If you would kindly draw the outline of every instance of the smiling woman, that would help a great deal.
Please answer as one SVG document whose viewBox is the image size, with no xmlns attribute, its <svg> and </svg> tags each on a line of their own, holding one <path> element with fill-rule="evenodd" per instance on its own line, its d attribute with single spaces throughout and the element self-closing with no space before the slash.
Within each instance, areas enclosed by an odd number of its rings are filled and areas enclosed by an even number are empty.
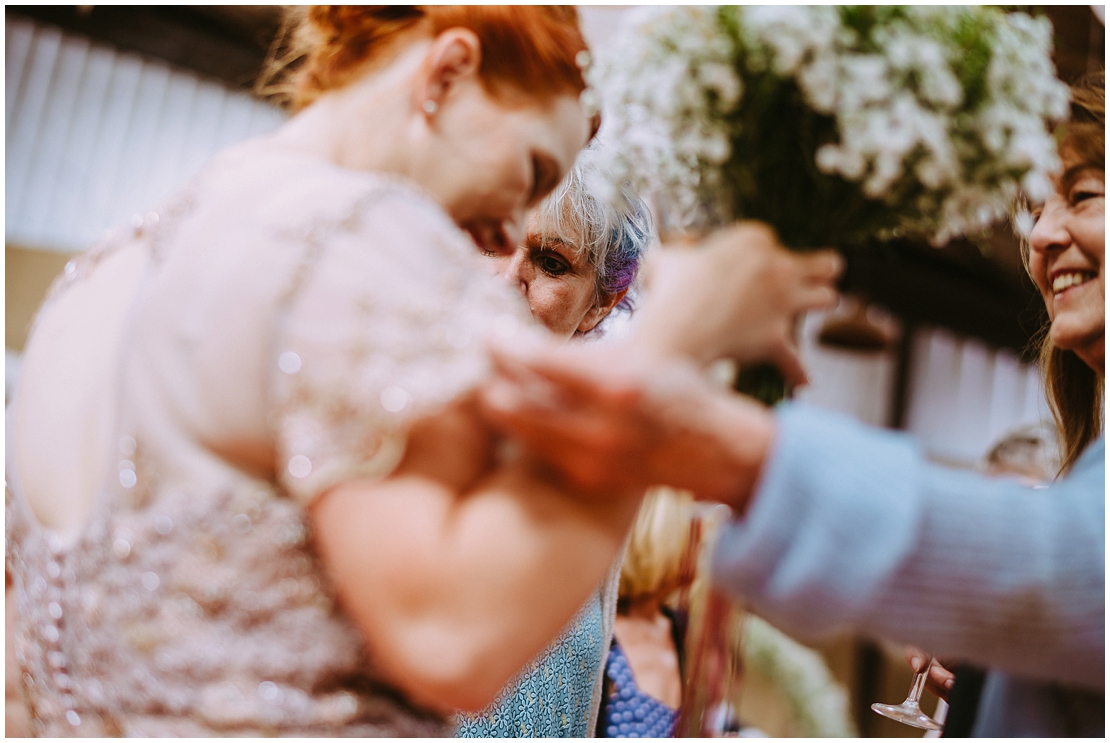
<svg viewBox="0 0 1110 743">
<path fill-rule="evenodd" d="M 1028 270 L 1044 299 L 1049 317 L 1042 344 L 1041 355 L 1045 386 L 1062 441 L 1062 471 L 1066 472 L 1101 431 L 1104 376 L 1105 285 L 1104 272 L 1105 214 L 1104 150 L 1105 130 L 1104 77 L 1099 72 L 1073 89 L 1072 120 L 1067 126 L 1060 150 L 1064 169 L 1055 182 L 1056 190 L 1035 214 L 1037 218 L 1029 237 Z"/>
</svg>

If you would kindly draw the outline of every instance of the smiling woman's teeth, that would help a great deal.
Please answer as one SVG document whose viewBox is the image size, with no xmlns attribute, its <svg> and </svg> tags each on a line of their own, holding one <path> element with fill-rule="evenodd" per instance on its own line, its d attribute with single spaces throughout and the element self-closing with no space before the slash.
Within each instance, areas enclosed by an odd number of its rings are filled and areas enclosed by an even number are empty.
<svg viewBox="0 0 1110 743">
<path fill-rule="evenodd" d="M 1054 293 L 1059 293 L 1070 287 L 1084 283 L 1094 277 L 1093 274 L 1076 272 L 1077 273 L 1067 273 L 1059 275 L 1053 280 L 1052 289 Z"/>
</svg>

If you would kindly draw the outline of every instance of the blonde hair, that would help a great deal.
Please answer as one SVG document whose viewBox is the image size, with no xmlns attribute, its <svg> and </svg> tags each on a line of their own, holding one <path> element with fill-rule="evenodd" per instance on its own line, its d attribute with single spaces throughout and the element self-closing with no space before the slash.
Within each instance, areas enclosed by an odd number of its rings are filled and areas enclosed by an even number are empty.
<svg viewBox="0 0 1110 743">
<path fill-rule="evenodd" d="M 619 585 L 619 596 L 622 603 L 629 603 L 648 598 L 664 598 L 677 589 L 690 582 L 696 565 L 692 564 L 689 555 L 691 528 L 695 514 L 694 501 L 687 493 L 664 488 L 654 488 L 644 499 L 633 526 L 621 571 Z"/>
</svg>

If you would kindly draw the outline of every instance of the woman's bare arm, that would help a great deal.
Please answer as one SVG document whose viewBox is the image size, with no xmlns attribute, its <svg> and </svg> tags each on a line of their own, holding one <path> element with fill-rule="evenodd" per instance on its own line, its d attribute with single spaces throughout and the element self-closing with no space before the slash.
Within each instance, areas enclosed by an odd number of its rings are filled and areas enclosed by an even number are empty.
<svg viewBox="0 0 1110 743">
<path fill-rule="evenodd" d="M 373 663 L 417 701 L 442 709 L 476 710 L 484 707 L 524 664 L 553 639 L 585 601 L 616 557 L 639 503 L 639 494 L 613 498 L 573 498 L 525 460 L 493 467 L 493 440 L 468 401 L 413 430 L 405 460 L 394 474 L 384 481 L 352 481 L 333 488 L 318 500 L 313 511 L 318 549 L 335 582 L 343 605 L 366 636 Z"/>
</svg>

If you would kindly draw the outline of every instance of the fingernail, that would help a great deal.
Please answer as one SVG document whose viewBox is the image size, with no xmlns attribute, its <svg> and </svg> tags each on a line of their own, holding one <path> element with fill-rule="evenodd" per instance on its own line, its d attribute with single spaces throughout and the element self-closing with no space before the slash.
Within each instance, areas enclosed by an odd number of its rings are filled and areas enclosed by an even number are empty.
<svg viewBox="0 0 1110 743">
<path fill-rule="evenodd" d="M 947 679 L 944 683 L 944 688 L 947 689 L 951 689 L 954 684 L 954 679 Z"/>
</svg>

